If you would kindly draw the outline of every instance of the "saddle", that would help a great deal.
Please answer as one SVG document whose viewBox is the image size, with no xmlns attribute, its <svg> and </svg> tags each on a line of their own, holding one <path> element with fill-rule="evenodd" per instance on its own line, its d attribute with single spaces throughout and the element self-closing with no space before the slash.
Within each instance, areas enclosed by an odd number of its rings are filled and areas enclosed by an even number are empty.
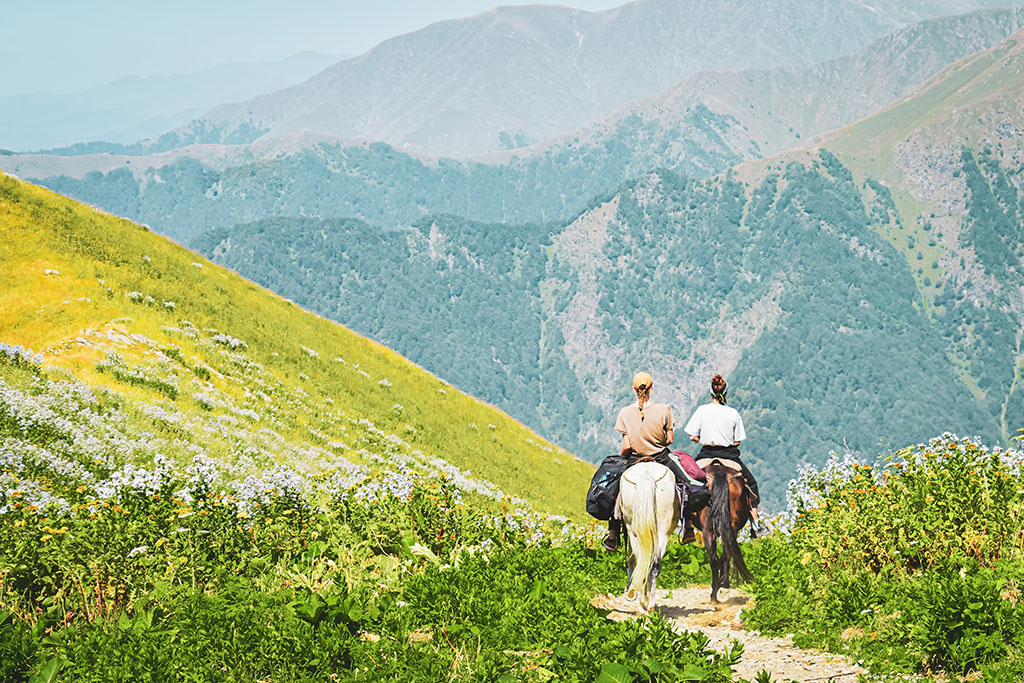
<svg viewBox="0 0 1024 683">
<path fill-rule="evenodd" d="M 743 487 L 748 497 L 748 500 L 755 500 L 756 496 L 743 476 L 742 469 L 740 463 L 732 460 L 715 458 L 703 458 L 697 461 L 697 465 L 708 474 L 711 467 L 717 463 L 729 471 L 728 476 L 729 480 L 737 479 L 742 479 L 744 483 Z"/>
<path fill-rule="evenodd" d="M 742 468 L 740 463 L 732 460 L 715 458 L 703 458 L 696 461 L 697 465 L 707 473 L 708 469 L 714 464 L 717 463 L 728 469 L 733 473 L 738 474 L 742 474 Z"/>
</svg>

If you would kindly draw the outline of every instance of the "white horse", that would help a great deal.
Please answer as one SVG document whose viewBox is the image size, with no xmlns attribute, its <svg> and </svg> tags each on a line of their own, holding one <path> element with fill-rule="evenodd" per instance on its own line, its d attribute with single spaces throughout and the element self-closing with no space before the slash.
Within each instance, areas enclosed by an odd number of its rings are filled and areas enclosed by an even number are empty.
<svg viewBox="0 0 1024 683">
<path fill-rule="evenodd" d="M 625 598 L 631 601 L 638 600 L 642 612 L 647 613 L 650 608 L 657 578 L 670 535 L 676 528 L 680 510 L 675 488 L 675 477 L 668 468 L 655 462 L 643 462 L 631 467 L 623 474 L 620 487 L 620 500 L 622 517 L 628 532 L 630 550 L 627 562 L 628 580 Z"/>
</svg>

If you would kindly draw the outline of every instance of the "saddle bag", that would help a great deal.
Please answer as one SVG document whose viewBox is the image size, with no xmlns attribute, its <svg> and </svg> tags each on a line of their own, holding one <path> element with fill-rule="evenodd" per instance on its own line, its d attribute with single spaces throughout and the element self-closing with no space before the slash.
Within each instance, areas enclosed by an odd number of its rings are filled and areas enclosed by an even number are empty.
<svg viewBox="0 0 1024 683">
<path fill-rule="evenodd" d="M 695 514 L 701 511 L 710 502 L 711 494 L 707 484 L 689 484 L 687 487 L 687 492 L 684 510 L 684 515 Z"/>
<path fill-rule="evenodd" d="M 629 460 L 622 455 L 616 454 L 605 458 L 599 466 L 593 478 L 587 496 L 586 505 L 587 513 L 599 520 L 608 520 L 612 517 L 619 492 L 621 476 L 629 466 Z"/>
</svg>

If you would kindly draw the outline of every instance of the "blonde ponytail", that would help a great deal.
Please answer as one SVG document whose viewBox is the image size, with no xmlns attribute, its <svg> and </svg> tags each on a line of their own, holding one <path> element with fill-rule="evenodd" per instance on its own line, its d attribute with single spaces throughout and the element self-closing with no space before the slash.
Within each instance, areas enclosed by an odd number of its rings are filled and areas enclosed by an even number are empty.
<svg viewBox="0 0 1024 683">
<path fill-rule="evenodd" d="M 641 419 L 642 422 L 644 419 L 644 405 L 649 399 L 651 388 L 650 384 L 645 386 L 635 387 Z"/>
</svg>

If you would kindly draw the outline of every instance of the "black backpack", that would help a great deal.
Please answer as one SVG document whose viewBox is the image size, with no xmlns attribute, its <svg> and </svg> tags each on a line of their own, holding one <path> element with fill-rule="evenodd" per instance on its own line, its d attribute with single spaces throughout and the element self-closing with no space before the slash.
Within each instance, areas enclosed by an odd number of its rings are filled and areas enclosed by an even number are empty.
<svg viewBox="0 0 1024 683">
<path fill-rule="evenodd" d="M 629 465 L 629 459 L 623 455 L 615 454 L 605 458 L 599 466 L 593 478 L 587 496 L 586 505 L 587 513 L 599 520 L 608 520 L 613 516 L 615 504 L 619 491 L 620 478 Z"/>
</svg>

